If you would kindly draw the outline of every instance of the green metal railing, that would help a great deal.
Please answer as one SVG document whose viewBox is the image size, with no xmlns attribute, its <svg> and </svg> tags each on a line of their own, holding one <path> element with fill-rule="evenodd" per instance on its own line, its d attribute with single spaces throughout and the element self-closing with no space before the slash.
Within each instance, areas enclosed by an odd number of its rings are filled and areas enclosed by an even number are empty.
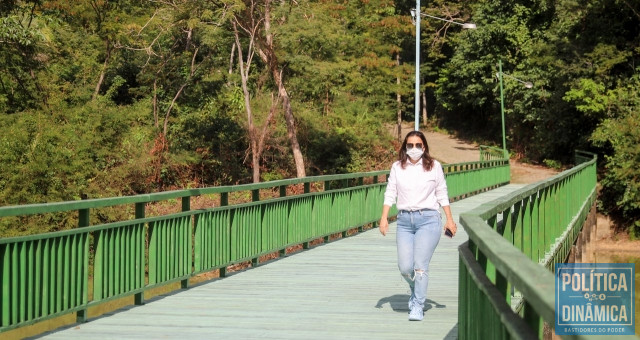
<svg viewBox="0 0 640 340">
<path fill-rule="evenodd" d="M 507 150 L 504 150 L 500 148 L 482 145 L 479 146 L 480 156 L 480 161 L 491 160 L 498 160 L 502 159 L 507 158 L 506 155 L 508 154 Z"/>
<path fill-rule="evenodd" d="M 495 159 L 476 162 L 471 162 L 451 164 L 445 164 L 443 167 L 447 181 L 448 191 L 450 198 L 455 199 L 461 198 L 502 185 L 510 183 L 510 168 L 508 159 Z M 486 169 L 491 169 L 491 171 L 486 171 Z"/>
<path fill-rule="evenodd" d="M 380 216 L 386 182 L 379 180 L 379 176 L 388 176 L 388 170 L 364 173 L 311 177 L 244 185 L 182 190 L 143 195 L 32 205 L 0 207 L 0 217 L 33 215 L 77 211 L 79 228 L 51 233 L 0 239 L 0 332 L 19 327 L 71 312 L 76 312 L 78 321 L 86 321 L 88 308 L 111 300 L 134 295 L 136 304 L 143 304 L 145 290 L 177 281 L 186 289 L 190 277 L 219 268 L 221 276 L 225 276 L 227 267 L 233 264 L 248 261 L 256 264 L 261 256 L 278 252 L 283 255 L 288 247 L 301 244 L 306 249 L 310 241 L 342 232 L 345 237 L 348 230 L 377 222 Z M 451 198 L 509 183 L 508 160 L 491 161 L 444 165 Z M 102 208 L 133 209 L 135 216 L 130 219 L 91 226 L 91 219 L 97 219 L 92 212 Z M 172 202 L 177 200 L 181 211 L 158 216 L 147 217 L 149 203 L 159 201 Z M 212 194 L 219 195 L 219 204 L 215 207 L 194 210 L 190 208 L 193 197 Z M 238 191 L 249 192 L 253 202 L 229 205 L 229 194 Z M 303 184 L 304 193 L 287 196 L 288 188 Z M 260 201 L 260 192 L 276 197 Z M 324 188 L 313 193 L 310 188 Z"/>
<path fill-rule="evenodd" d="M 596 198 L 596 155 L 579 151 L 576 161 L 578 165 L 547 180 L 530 185 L 509 195 L 485 204 L 474 210 L 461 216 L 460 220 L 469 235 L 469 241 L 460 246 L 459 287 L 459 339 L 472 339 L 542 338 L 544 322 L 554 325 L 554 265 L 565 261 Z"/>
</svg>

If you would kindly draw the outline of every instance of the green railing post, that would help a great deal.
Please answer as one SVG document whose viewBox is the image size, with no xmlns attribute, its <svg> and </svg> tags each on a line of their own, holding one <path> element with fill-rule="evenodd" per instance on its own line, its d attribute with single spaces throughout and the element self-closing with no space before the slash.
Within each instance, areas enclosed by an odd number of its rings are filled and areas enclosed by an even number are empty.
<svg viewBox="0 0 640 340">
<path fill-rule="evenodd" d="M 181 211 L 185 212 L 190 210 L 190 196 L 185 196 L 187 197 L 182 197 L 182 207 Z"/>
<path fill-rule="evenodd" d="M 279 186 L 279 191 L 280 197 L 285 197 L 287 196 L 287 192 L 286 190 L 287 186 L 286 185 L 283 185 Z M 279 250 L 279 257 L 286 256 L 286 247 Z"/>
<path fill-rule="evenodd" d="M 136 203 L 135 206 L 135 218 L 138 219 L 142 219 L 146 217 L 146 203 L 142 202 L 143 203 Z M 143 305 L 144 303 L 144 292 L 140 292 L 135 294 L 134 295 L 134 304 L 137 305 Z M 144 235 L 149 235 L 145 231 Z"/>
<path fill-rule="evenodd" d="M 229 196 L 228 192 L 222 192 L 220 195 L 220 206 L 228 206 L 229 202 L 228 196 Z M 227 275 L 227 270 L 226 266 L 222 266 L 224 267 L 219 268 L 219 276 L 222 277 L 226 277 Z M 227 245 L 229 250 L 227 251 L 230 252 L 230 247 L 231 246 Z"/>
<path fill-rule="evenodd" d="M 310 182 L 305 182 L 304 185 L 304 193 L 306 194 L 310 193 Z M 303 242 L 303 249 L 309 249 L 309 242 L 307 241 L 305 242 Z M 325 191 L 327 190 L 326 187 L 326 181 L 325 184 Z"/>
<path fill-rule="evenodd" d="M 500 294 L 503 296 L 507 304 L 510 305 L 511 303 L 511 285 L 508 280 L 503 274 L 498 271 L 496 271 L 496 277 L 495 286 Z"/>
<path fill-rule="evenodd" d="M 255 202 L 260 201 L 259 189 L 256 189 L 252 190 L 252 201 Z M 259 263 L 259 258 L 257 257 L 255 257 L 251 259 L 252 266 L 254 267 L 258 265 Z"/>
<path fill-rule="evenodd" d="M 79 228 L 86 227 L 90 225 L 90 209 L 83 209 L 79 210 L 79 219 L 78 226 Z"/>
<path fill-rule="evenodd" d="M 182 212 L 190 211 L 190 202 L 191 196 L 182 197 Z M 190 219 L 190 223 L 188 245 L 189 249 L 193 249 L 192 240 L 191 235 L 193 235 L 193 219 Z M 185 289 L 189 287 L 189 278 L 181 280 L 181 289 Z M 189 254 L 189 258 L 188 262 L 189 268 L 189 272 L 192 272 L 193 261 L 192 257 L 192 253 L 190 250 Z"/>
<path fill-rule="evenodd" d="M 539 339 L 542 339 L 544 335 L 544 321 L 538 314 L 534 309 L 532 305 L 527 301 L 525 301 L 523 306 L 522 315 L 524 321 L 528 324 L 532 331 L 536 333 Z"/>
<path fill-rule="evenodd" d="M 523 219 L 523 233 L 522 231 L 523 237 L 522 241 L 523 245 L 522 251 L 532 260 L 534 259 L 532 252 L 533 235 L 532 226 L 532 205 L 531 196 L 523 198 L 523 215 L 522 213 Z"/>
<path fill-rule="evenodd" d="M 380 176 L 376 175 L 374 176 L 373 177 L 373 183 L 374 185 L 379 183 L 379 177 Z M 378 226 L 378 221 L 374 221 L 373 223 L 372 221 L 372 226 L 373 228 L 377 228 Z"/>
<path fill-rule="evenodd" d="M 531 215 L 532 235 L 532 261 L 539 262 L 544 256 L 544 251 L 541 251 L 542 247 L 541 245 L 542 241 L 540 238 L 541 236 L 539 224 L 540 214 L 540 197 L 537 192 L 530 196 L 532 201 Z"/>
<path fill-rule="evenodd" d="M 90 209 L 80 209 L 78 212 L 79 217 L 78 222 L 78 228 L 88 227 L 90 224 Z M 76 312 L 76 322 L 81 323 L 87 322 L 88 316 L 88 309 L 81 309 Z M 86 304 L 88 300 L 88 273 L 84 273 L 82 280 L 85 289 L 83 289 L 83 298 Z"/>
</svg>

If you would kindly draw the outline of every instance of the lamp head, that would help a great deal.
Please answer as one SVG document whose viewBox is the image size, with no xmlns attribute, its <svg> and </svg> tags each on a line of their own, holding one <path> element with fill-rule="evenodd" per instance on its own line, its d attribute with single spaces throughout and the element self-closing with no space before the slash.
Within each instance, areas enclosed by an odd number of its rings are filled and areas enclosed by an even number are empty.
<svg viewBox="0 0 640 340">
<path fill-rule="evenodd" d="M 530 82 L 526 82 L 525 81 L 524 86 L 529 89 L 533 87 L 533 84 Z"/>
<path fill-rule="evenodd" d="M 464 23 L 463 25 L 462 23 L 462 28 L 465 29 L 477 29 L 476 24 L 472 23 Z"/>
</svg>

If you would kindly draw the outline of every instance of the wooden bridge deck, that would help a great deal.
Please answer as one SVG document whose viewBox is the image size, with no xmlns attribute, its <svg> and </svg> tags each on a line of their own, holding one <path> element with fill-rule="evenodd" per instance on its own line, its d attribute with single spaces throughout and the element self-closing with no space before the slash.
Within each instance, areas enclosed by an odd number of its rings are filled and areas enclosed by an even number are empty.
<svg viewBox="0 0 640 340">
<path fill-rule="evenodd" d="M 46 339 L 318 339 L 394 339 L 416 337 L 426 339 L 457 339 L 458 279 L 458 245 L 467 240 L 467 235 L 461 227 L 455 239 L 441 238 L 430 267 L 430 281 L 425 318 L 422 322 L 409 322 L 407 303 L 410 294 L 407 285 L 399 275 L 396 263 L 395 224 L 391 224 L 389 235 L 382 237 L 376 228 L 348 238 L 314 247 L 258 266 L 249 270 L 232 273 L 226 278 L 208 282 L 150 300 L 144 306 L 131 306 L 89 321 L 46 333 L 39 337 Z M 453 203 L 451 208 L 457 221 L 460 214 L 522 187 L 512 184 Z"/>
</svg>

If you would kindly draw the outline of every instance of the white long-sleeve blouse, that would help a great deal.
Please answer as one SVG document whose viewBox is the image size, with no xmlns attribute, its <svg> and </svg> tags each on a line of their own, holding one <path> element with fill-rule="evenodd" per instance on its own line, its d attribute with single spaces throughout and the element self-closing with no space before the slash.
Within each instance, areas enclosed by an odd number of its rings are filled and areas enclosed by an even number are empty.
<svg viewBox="0 0 640 340">
<path fill-rule="evenodd" d="M 447 186 L 442 166 L 439 162 L 435 160 L 431 171 L 425 171 L 423 167 L 422 158 L 416 163 L 407 162 L 405 169 L 402 169 L 400 162 L 396 161 L 391 168 L 386 189 L 384 196 L 384 205 L 391 206 L 395 203 L 398 210 L 417 210 L 426 209 L 439 210 L 440 207 L 449 205 Z"/>
</svg>

